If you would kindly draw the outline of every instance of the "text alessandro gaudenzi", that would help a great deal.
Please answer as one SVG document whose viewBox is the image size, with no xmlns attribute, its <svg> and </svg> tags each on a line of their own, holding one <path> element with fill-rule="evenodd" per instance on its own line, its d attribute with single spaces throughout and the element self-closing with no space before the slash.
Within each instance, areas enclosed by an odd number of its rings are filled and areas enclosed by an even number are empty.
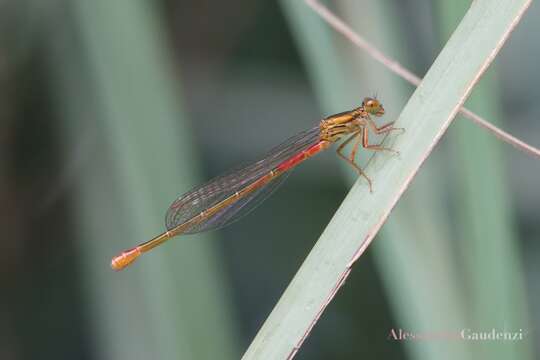
<svg viewBox="0 0 540 360">
<path fill-rule="evenodd" d="M 391 340 L 403 341 L 410 340 L 460 340 L 483 341 L 516 341 L 523 340 L 526 334 L 522 329 L 516 331 L 500 330 L 493 328 L 489 330 L 484 330 L 480 331 L 467 328 L 453 332 L 421 332 L 407 331 L 400 328 L 395 329 L 391 328 L 386 339 Z"/>
</svg>

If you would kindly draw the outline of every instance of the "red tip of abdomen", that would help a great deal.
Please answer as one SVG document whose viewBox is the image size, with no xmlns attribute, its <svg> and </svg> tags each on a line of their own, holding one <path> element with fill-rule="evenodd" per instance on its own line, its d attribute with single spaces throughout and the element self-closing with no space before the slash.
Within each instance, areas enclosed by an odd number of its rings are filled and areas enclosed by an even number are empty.
<svg viewBox="0 0 540 360">
<path fill-rule="evenodd" d="M 111 268 L 116 271 L 119 271 L 130 265 L 132 263 L 141 255 L 141 250 L 137 247 L 126 251 L 114 257 L 111 262 Z"/>
</svg>

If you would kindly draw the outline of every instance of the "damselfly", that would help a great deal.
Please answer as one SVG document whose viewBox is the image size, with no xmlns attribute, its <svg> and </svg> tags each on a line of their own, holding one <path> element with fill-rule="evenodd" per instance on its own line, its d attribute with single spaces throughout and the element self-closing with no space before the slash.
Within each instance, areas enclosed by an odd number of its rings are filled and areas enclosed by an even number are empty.
<svg viewBox="0 0 540 360">
<path fill-rule="evenodd" d="M 214 179 L 186 193 L 173 202 L 166 214 L 166 225 L 167 231 L 152 239 L 120 254 L 112 259 L 111 266 L 114 270 L 121 270 L 133 262 L 143 253 L 147 252 L 175 236 L 183 234 L 189 234 L 221 228 L 237 220 L 251 210 L 271 193 L 285 178 L 285 174 L 300 163 L 327 148 L 346 135 L 350 135 L 337 149 L 338 155 L 346 161 L 363 177 L 367 180 L 371 192 L 372 184 L 371 180 L 355 162 L 356 154 L 360 145 L 364 148 L 376 151 L 395 151 L 380 144 L 369 144 L 369 133 L 382 134 L 401 129 L 393 127 L 394 121 L 378 127 L 371 116 L 380 117 L 384 114 L 384 108 L 377 98 L 365 98 L 360 107 L 330 116 L 322 120 L 318 126 L 300 133 L 273 149 L 259 160 L 249 165 Z M 343 155 L 343 148 L 354 140 L 350 156 Z"/>
</svg>

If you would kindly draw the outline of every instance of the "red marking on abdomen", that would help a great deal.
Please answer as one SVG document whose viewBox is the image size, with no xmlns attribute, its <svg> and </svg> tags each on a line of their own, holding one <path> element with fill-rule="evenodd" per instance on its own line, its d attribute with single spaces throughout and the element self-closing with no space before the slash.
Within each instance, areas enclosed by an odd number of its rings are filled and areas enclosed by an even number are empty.
<svg viewBox="0 0 540 360">
<path fill-rule="evenodd" d="M 327 141 L 320 141 L 320 142 L 299 153 L 284 161 L 271 171 L 266 174 L 244 188 L 238 192 L 240 194 L 249 193 L 263 186 L 271 181 L 277 176 L 289 170 L 301 162 L 310 157 L 327 148 L 331 143 Z"/>
<path fill-rule="evenodd" d="M 278 171 L 286 171 L 290 169 L 298 164 L 304 160 L 327 148 L 329 144 L 327 141 L 320 141 L 320 142 L 312 146 L 298 154 L 286 160 L 277 166 L 276 169 Z"/>
</svg>

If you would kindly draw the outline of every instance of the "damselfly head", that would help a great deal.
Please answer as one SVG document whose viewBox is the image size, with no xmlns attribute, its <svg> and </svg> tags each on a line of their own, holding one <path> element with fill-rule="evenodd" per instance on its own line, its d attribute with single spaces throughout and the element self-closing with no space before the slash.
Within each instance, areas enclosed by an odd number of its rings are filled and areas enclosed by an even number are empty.
<svg viewBox="0 0 540 360">
<path fill-rule="evenodd" d="M 364 106 L 365 111 L 372 115 L 376 116 L 380 116 L 384 115 L 384 110 L 383 106 L 379 100 L 375 98 L 367 97 L 363 100 L 362 105 L 363 108 Z"/>
</svg>

